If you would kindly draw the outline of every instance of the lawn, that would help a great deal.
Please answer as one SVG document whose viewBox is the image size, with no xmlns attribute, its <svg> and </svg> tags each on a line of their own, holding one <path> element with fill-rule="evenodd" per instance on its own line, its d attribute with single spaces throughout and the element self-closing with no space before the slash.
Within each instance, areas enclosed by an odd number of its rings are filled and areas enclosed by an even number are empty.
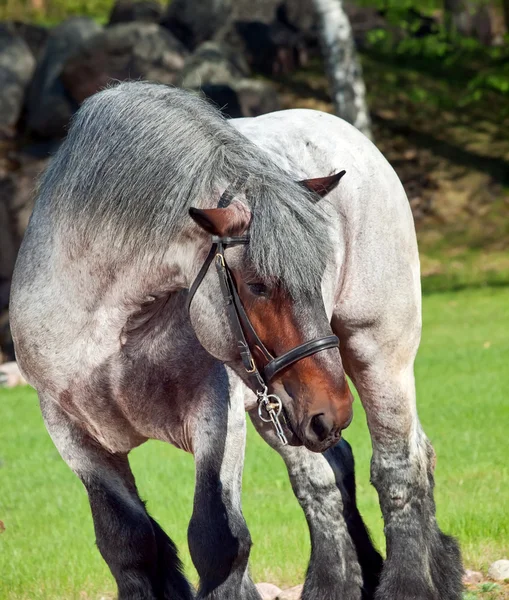
<svg viewBox="0 0 509 600">
<path fill-rule="evenodd" d="M 442 529 L 459 537 L 467 567 L 485 570 L 496 559 L 509 557 L 509 401 L 509 290 L 505 288 L 486 288 L 425 296 L 424 301 L 424 333 L 416 369 L 420 418 L 437 451 L 437 492 L 438 518 Z M 84 489 L 58 456 L 42 424 L 34 391 L 26 388 L 0 392 L 0 519 L 6 528 L 0 535 L 0 599 L 5 600 L 96 600 L 114 593 L 114 583 L 95 546 L 92 524 Z M 292 494 L 281 459 L 262 442 L 250 426 L 244 482 L 244 510 L 254 541 L 251 568 L 255 579 L 291 586 L 302 581 L 309 550 L 305 521 Z M 132 465 L 149 510 L 178 544 L 189 575 L 195 578 L 186 544 L 186 528 L 191 510 L 193 483 L 193 458 L 162 443 L 150 442 L 132 453 Z M 353 446 L 357 462 L 359 503 L 377 544 L 383 549 L 382 523 L 375 493 L 369 483 L 370 444 L 362 408 L 356 400 L 354 421 L 346 436 Z"/>
</svg>

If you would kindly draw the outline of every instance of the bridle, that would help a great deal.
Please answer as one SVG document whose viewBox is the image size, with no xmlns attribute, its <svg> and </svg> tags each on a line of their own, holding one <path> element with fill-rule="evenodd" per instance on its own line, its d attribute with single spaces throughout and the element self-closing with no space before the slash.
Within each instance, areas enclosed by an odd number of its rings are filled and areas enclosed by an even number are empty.
<svg viewBox="0 0 509 600">
<path fill-rule="evenodd" d="M 275 357 L 270 353 L 259 337 L 251 323 L 239 296 L 232 273 L 226 261 L 224 252 L 227 247 L 249 244 L 249 235 L 243 236 L 224 237 L 212 236 L 212 246 L 199 272 L 189 290 L 187 304 L 188 311 L 193 299 L 211 264 L 214 260 L 231 327 L 237 342 L 240 356 L 252 388 L 256 392 L 258 399 L 258 414 L 263 421 L 272 422 L 283 445 L 288 443 L 279 419 L 282 411 L 282 403 L 279 397 L 274 394 L 268 394 L 268 385 L 277 374 L 300 360 L 324 350 L 339 347 L 339 338 L 333 334 L 305 342 L 279 356 Z M 224 207 L 225 195 L 229 194 L 228 200 L 231 200 L 231 194 L 227 189 L 217 206 Z M 263 367 L 259 365 L 253 354 L 256 349 L 256 356 L 261 356 L 264 362 Z M 251 346 L 247 338 L 251 340 Z"/>
</svg>

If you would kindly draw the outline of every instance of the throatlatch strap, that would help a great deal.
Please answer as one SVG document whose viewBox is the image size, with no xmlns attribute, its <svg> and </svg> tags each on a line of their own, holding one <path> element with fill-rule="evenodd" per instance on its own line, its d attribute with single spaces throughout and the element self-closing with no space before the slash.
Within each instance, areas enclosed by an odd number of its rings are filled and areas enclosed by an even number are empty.
<svg viewBox="0 0 509 600">
<path fill-rule="evenodd" d="M 207 272 L 209 267 L 217 252 L 217 244 L 213 243 L 213 244 L 204 262 L 190 288 L 188 292 L 188 295 L 186 303 L 187 310 L 189 313 L 190 306 L 198 288 L 200 285 Z"/>
</svg>

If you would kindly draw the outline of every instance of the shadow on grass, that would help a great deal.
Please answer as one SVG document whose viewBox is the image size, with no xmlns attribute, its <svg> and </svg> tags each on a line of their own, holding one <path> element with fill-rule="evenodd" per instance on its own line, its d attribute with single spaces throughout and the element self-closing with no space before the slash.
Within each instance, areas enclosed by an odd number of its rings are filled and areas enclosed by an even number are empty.
<svg viewBox="0 0 509 600">
<path fill-rule="evenodd" d="M 422 294 L 425 295 L 449 292 L 455 292 L 470 289 L 493 288 L 500 288 L 509 287 L 509 273 L 492 272 L 487 274 L 483 279 L 479 279 L 467 280 L 461 277 L 448 274 L 431 275 L 421 278 Z"/>
<path fill-rule="evenodd" d="M 467 150 L 449 142 L 439 139 L 432 134 L 427 132 L 417 130 L 407 124 L 390 119 L 385 118 L 375 114 L 372 120 L 396 134 L 409 137 L 415 145 L 428 150 L 459 165 L 472 169 L 481 171 L 491 176 L 491 178 L 502 185 L 509 185 L 509 162 L 500 158 L 489 157 Z"/>
</svg>

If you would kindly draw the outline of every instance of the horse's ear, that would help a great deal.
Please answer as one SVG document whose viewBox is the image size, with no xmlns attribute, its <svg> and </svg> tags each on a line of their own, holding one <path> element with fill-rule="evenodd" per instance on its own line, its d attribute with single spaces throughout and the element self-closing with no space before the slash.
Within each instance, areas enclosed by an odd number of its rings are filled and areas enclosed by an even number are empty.
<svg viewBox="0 0 509 600">
<path fill-rule="evenodd" d="M 249 226 L 251 218 L 251 213 L 246 206 L 239 202 L 234 202 L 225 208 L 201 209 L 190 207 L 189 212 L 190 216 L 199 226 L 210 234 L 222 237 L 229 236 L 239 236 L 243 234 Z"/>
<path fill-rule="evenodd" d="M 346 171 L 344 170 L 340 172 L 330 176 L 299 181 L 299 184 L 303 186 L 309 190 L 317 194 L 322 198 L 325 196 L 336 187 L 343 176 L 345 175 Z"/>
</svg>

